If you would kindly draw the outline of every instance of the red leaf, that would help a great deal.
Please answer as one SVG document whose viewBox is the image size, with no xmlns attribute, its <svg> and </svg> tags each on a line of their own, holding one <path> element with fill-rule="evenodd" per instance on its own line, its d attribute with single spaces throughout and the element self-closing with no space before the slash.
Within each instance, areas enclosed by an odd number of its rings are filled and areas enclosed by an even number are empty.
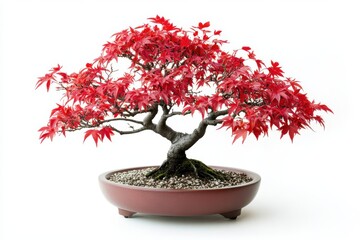
<svg viewBox="0 0 360 240">
<path fill-rule="evenodd" d="M 262 66 L 266 66 L 265 65 L 262 60 L 257 59 L 255 60 L 258 68 L 260 70 Z"/>
<path fill-rule="evenodd" d="M 256 56 L 252 50 L 251 53 L 250 51 L 248 55 L 249 59 L 257 60 L 255 58 Z"/>
<path fill-rule="evenodd" d="M 55 136 L 56 132 L 54 128 L 51 126 L 46 126 L 41 128 L 37 131 L 41 132 L 39 139 L 41 139 L 41 144 L 46 138 L 50 138 L 51 142 L 52 141 L 54 136 Z"/>
<path fill-rule="evenodd" d="M 278 62 L 275 62 L 271 61 L 271 65 L 273 66 L 269 67 L 268 66 L 268 70 L 271 75 L 276 76 L 284 76 L 282 75 L 283 71 L 282 72 L 281 68 Z"/>
<path fill-rule="evenodd" d="M 243 138 L 242 142 L 243 144 L 247 136 L 247 130 L 243 129 L 239 129 L 234 132 L 233 133 L 234 137 L 235 136 L 232 143 L 233 143 L 241 137 Z"/>
<path fill-rule="evenodd" d="M 182 111 L 183 116 L 184 115 L 188 112 L 192 112 L 191 113 L 192 116 L 196 110 L 196 108 L 192 106 L 188 105 L 189 106 L 184 107 Z"/>
<path fill-rule="evenodd" d="M 186 36 L 185 36 L 181 38 L 181 41 L 180 46 L 183 47 L 188 47 L 189 46 L 191 42 L 189 38 Z"/>
<path fill-rule="evenodd" d="M 241 57 L 237 56 L 239 51 L 229 52 L 221 47 L 228 41 L 216 39 L 216 35 L 221 35 L 221 30 L 209 31 L 210 22 L 201 22 L 188 30 L 179 29 L 163 17 L 158 16 L 149 18 L 150 22 L 136 27 L 131 27 L 114 34 L 111 40 L 104 45 L 101 54 L 92 62 L 85 63 L 83 69 L 71 74 L 60 72 L 61 66 L 57 65 L 36 81 L 36 89 L 43 84 L 48 91 L 53 83 L 63 95 L 62 105 L 57 105 L 51 112 L 47 126 L 39 129 L 41 142 L 47 138 L 52 139 L 56 134 L 85 129 L 84 142 L 90 135 L 96 145 L 105 138 L 111 141 L 115 131 L 133 133 L 122 128 L 123 124 L 117 124 L 118 129 L 108 126 L 100 126 L 105 121 L 118 120 L 141 124 L 145 122 L 143 117 L 149 116 L 152 120 L 162 116 L 153 116 L 158 108 L 168 117 L 176 116 L 180 111 L 184 114 L 199 112 L 203 119 L 211 120 L 211 124 L 222 123 L 222 127 L 232 130 L 234 142 L 243 137 L 243 143 L 247 136 L 253 134 L 257 138 L 261 135 L 267 135 L 269 126 L 281 131 L 281 136 L 288 134 L 292 141 L 302 128 L 310 128 L 310 122 L 315 121 L 322 125 L 324 121 L 317 111 L 333 112 L 327 106 L 309 100 L 298 82 L 283 76 L 283 72 L 278 62 L 271 61 L 268 67 L 255 54 L 249 46 L 242 46 Z M 123 65 L 119 58 L 129 59 L 129 66 Z"/>
<path fill-rule="evenodd" d="M 164 24 L 168 23 L 168 20 L 163 17 L 161 17 L 157 15 L 155 18 L 147 18 L 152 21 L 151 22 L 159 24 Z"/>
<path fill-rule="evenodd" d="M 42 84 L 46 83 L 46 88 L 48 92 L 50 87 L 50 86 L 53 80 L 55 80 L 54 74 L 58 72 L 61 68 L 60 64 L 53 68 L 49 71 L 50 72 L 44 75 L 46 76 L 40 77 L 36 84 L 36 89 L 42 85 Z"/>
<path fill-rule="evenodd" d="M 51 118 L 54 114 L 63 110 L 63 106 L 62 106 L 58 104 L 57 105 L 58 107 L 53 109 L 51 112 L 50 116 Z"/>
<path fill-rule="evenodd" d="M 111 141 L 111 136 L 115 135 L 114 134 L 113 130 L 112 129 L 112 128 L 107 126 L 107 127 L 102 128 L 99 132 L 101 137 L 101 140 L 103 140 L 105 136 Z"/>
<path fill-rule="evenodd" d="M 93 139 L 96 144 L 97 147 L 98 143 L 99 138 L 101 141 L 101 136 L 99 130 L 93 129 L 89 129 L 91 130 L 88 130 L 85 132 L 84 141 L 90 136 L 92 136 Z"/>
<path fill-rule="evenodd" d="M 326 105 L 323 104 L 319 104 L 317 105 L 319 110 L 324 110 L 324 111 L 333 113 L 333 111 Z"/>
<path fill-rule="evenodd" d="M 199 29 L 203 29 L 209 27 L 210 26 L 210 22 L 208 21 L 204 23 L 199 22 L 198 27 Z"/>
<path fill-rule="evenodd" d="M 281 137 L 280 137 L 281 139 L 284 135 L 289 134 L 289 136 L 292 142 L 294 137 L 294 136 L 299 133 L 298 131 L 299 127 L 294 124 L 288 125 L 287 124 L 285 125 L 280 128 L 281 132 Z"/>
</svg>

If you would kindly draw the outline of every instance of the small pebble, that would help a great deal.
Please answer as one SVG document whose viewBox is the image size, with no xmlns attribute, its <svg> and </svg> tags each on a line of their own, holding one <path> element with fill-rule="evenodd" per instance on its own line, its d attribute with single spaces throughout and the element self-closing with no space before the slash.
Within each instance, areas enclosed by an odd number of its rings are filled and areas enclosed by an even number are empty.
<svg viewBox="0 0 360 240">
<path fill-rule="evenodd" d="M 253 180 L 244 173 L 240 173 L 236 172 L 221 170 L 217 170 L 227 175 L 229 180 L 220 180 L 216 179 L 212 180 L 203 180 L 195 178 L 190 176 L 172 177 L 167 179 L 155 180 L 151 178 L 147 178 L 146 174 L 153 170 L 155 168 L 145 168 L 143 169 L 126 171 L 124 172 L 117 172 L 111 175 L 109 179 L 111 181 L 118 183 L 135 186 L 156 188 L 177 189 L 199 189 L 220 188 L 236 186 L 252 181 Z"/>
</svg>

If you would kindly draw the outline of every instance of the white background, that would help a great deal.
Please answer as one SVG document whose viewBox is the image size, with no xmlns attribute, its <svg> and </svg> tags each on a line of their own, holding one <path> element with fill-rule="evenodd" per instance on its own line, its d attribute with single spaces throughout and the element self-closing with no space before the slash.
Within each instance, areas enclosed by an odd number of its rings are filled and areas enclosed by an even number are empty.
<svg viewBox="0 0 360 240">
<path fill-rule="evenodd" d="M 195 238 L 201 236 L 207 239 L 231 238 L 256 239 L 360 239 L 359 176 L 359 90 L 359 9 L 355 1 L 340 0 L 336 1 L 210 1 L 167 1 L 53 0 L 1 0 L 0 11 L 1 49 L 0 103 L 1 219 L 0 238 L 5 240 L 20 239 L 52 240 L 61 239 L 123 239 L 175 239 Z M 106 201 L 99 190 L 97 176 L 104 171 L 128 167 L 161 164 L 169 145 L 166 141 L 150 133 L 115 138 L 96 147 L 92 141 L 82 142 L 82 133 L 68 134 L 67 138 L 60 137 L 40 144 L 37 130 L 46 124 L 50 111 L 59 99 L 55 91 L 46 94 L 45 88 L 35 91 L 37 78 L 59 63 L 69 72 L 76 71 L 99 55 L 102 46 L 112 34 L 130 26 L 138 26 L 157 14 L 162 15 L 181 27 L 188 28 L 200 22 L 210 21 L 213 29 L 223 30 L 222 37 L 230 41 L 228 49 L 235 49 L 245 45 L 253 48 L 258 57 L 268 62 L 272 60 L 279 61 L 287 75 L 300 80 L 309 97 L 326 104 L 333 109 L 334 114 L 324 114 L 326 129 L 314 124 L 314 131 L 306 130 L 292 142 L 287 137 L 281 140 L 277 131 L 257 141 L 252 136 L 243 144 L 239 141 L 232 145 L 229 131 L 212 129 L 187 155 L 210 164 L 230 166 L 252 170 L 262 175 L 262 183 L 256 199 L 243 210 L 243 215 L 236 221 L 229 221 L 217 216 L 187 218 L 159 217 L 140 214 L 131 219 L 125 219 L 117 214 L 116 208 Z M 178 121 L 179 128 L 186 128 L 184 122 Z"/>
</svg>

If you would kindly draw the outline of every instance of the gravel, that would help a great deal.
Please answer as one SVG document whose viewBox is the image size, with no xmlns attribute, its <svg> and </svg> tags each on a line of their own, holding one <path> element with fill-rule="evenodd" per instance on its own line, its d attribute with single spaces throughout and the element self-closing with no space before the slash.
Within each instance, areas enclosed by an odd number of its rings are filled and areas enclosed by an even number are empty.
<svg viewBox="0 0 360 240">
<path fill-rule="evenodd" d="M 201 189 L 222 188 L 227 187 L 236 186 L 252 181 L 252 178 L 248 177 L 245 173 L 240 173 L 222 170 L 217 170 L 227 175 L 229 180 L 210 180 L 204 181 L 190 176 L 172 177 L 167 179 L 155 180 L 151 178 L 147 178 L 145 175 L 155 168 L 145 168 L 143 169 L 133 170 L 122 172 L 117 172 L 112 174 L 108 180 L 118 183 L 135 186 L 155 188 L 178 189 Z"/>
</svg>

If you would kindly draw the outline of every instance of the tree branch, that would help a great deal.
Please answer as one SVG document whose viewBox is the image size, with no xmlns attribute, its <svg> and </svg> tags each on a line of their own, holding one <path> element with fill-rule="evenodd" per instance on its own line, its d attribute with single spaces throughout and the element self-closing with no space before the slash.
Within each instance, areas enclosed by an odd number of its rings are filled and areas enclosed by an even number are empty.
<svg viewBox="0 0 360 240">
<path fill-rule="evenodd" d="M 221 123 L 224 121 L 222 120 L 215 119 L 213 120 L 205 120 L 205 124 L 208 125 L 216 126 L 216 125 Z"/>
<path fill-rule="evenodd" d="M 129 59 L 131 61 L 140 66 L 145 70 L 151 70 L 151 69 L 153 65 L 153 63 L 144 64 L 140 62 L 140 58 L 138 61 L 133 61 L 133 59 L 134 55 L 132 54 L 124 54 L 120 55 L 120 57 L 124 57 Z"/>
<path fill-rule="evenodd" d="M 214 120 L 218 117 L 220 116 L 227 115 L 228 113 L 228 109 L 224 110 L 221 110 L 210 113 L 208 118 L 205 118 L 209 120 Z"/>
<path fill-rule="evenodd" d="M 136 111 L 138 110 L 131 111 L 125 110 L 123 111 L 127 113 L 126 114 L 122 113 L 121 112 L 122 116 L 127 117 L 133 117 L 139 114 L 145 113 L 149 111 Z"/>
<path fill-rule="evenodd" d="M 160 118 L 157 124 L 155 125 L 154 123 L 154 128 L 152 129 L 155 133 L 159 133 L 158 134 L 172 142 L 173 142 L 175 138 L 178 133 L 168 126 L 166 123 L 168 117 L 167 116 L 171 108 L 171 106 L 168 108 L 166 104 L 163 102 L 159 104 L 162 108 L 163 113 Z"/>
<path fill-rule="evenodd" d="M 192 112 L 189 111 L 183 114 L 182 112 L 178 111 L 174 111 L 170 113 L 165 115 L 164 117 L 168 118 L 178 115 L 184 115 L 184 116 L 189 114 Z"/>
<path fill-rule="evenodd" d="M 208 117 L 202 120 L 199 124 L 198 128 L 194 130 L 194 131 L 195 134 L 199 134 L 200 138 L 205 134 L 206 129 L 208 125 L 212 125 L 215 126 L 220 123 L 222 123 L 222 120 L 218 120 L 217 117 L 221 116 L 226 115 L 228 114 L 228 110 L 218 110 L 220 111 L 211 112 Z"/>
<path fill-rule="evenodd" d="M 116 121 L 125 121 L 134 123 L 142 125 L 144 125 L 142 121 L 132 120 L 134 119 L 120 118 L 113 118 L 115 119 L 111 119 L 99 121 L 99 125 L 100 124 Z"/>
<path fill-rule="evenodd" d="M 197 128 L 190 134 L 186 134 L 182 136 L 183 140 L 181 149 L 182 147 L 183 151 L 185 151 L 192 147 L 196 142 L 204 136 L 208 125 L 212 125 L 214 126 L 220 123 L 222 123 L 222 120 L 215 119 L 220 116 L 226 115 L 228 114 L 228 110 L 219 110 L 221 111 L 211 112 L 208 117 L 203 119 L 199 124 Z"/>
<path fill-rule="evenodd" d="M 148 114 L 144 119 L 142 123 L 144 124 L 142 125 L 146 127 L 150 128 L 148 127 L 153 127 L 154 125 L 152 121 L 156 116 L 158 112 L 158 105 L 157 103 L 153 105 L 149 108 L 148 113 Z"/>
<path fill-rule="evenodd" d="M 148 128 L 144 127 L 137 129 L 129 131 L 123 131 L 119 130 L 112 126 L 109 126 L 113 129 L 112 130 L 120 134 L 121 135 L 133 134 L 141 132 L 146 130 L 150 130 Z"/>
</svg>

